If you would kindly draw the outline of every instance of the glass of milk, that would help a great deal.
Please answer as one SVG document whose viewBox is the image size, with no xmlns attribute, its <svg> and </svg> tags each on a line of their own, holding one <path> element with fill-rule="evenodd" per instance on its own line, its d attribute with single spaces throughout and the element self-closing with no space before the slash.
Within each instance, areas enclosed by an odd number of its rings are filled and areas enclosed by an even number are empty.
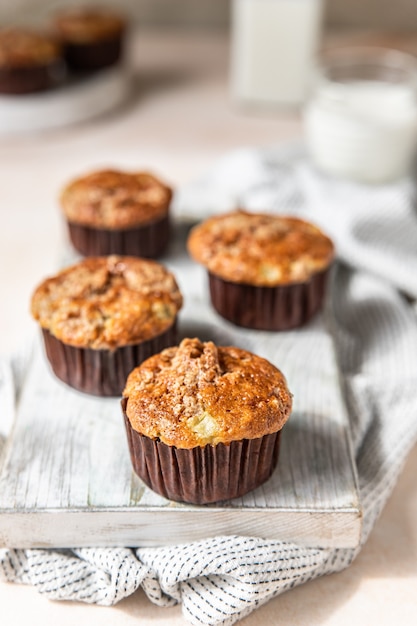
<svg viewBox="0 0 417 626">
<path fill-rule="evenodd" d="M 233 99 L 238 103 L 255 107 L 270 106 L 298 107 L 304 102 L 314 66 L 314 61 L 320 38 L 324 0 L 232 0 L 231 59 L 231 88 Z"/>
<path fill-rule="evenodd" d="M 333 175 L 368 183 L 384 183 L 403 177 L 409 172 L 417 149 L 417 60 L 411 55 L 395 50 L 375 48 L 353 48 L 336 50 L 319 66 L 311 97 L 304 108 L 304 128 L 308 149 L 313 161 L 320 170 Z"/>
</svg>

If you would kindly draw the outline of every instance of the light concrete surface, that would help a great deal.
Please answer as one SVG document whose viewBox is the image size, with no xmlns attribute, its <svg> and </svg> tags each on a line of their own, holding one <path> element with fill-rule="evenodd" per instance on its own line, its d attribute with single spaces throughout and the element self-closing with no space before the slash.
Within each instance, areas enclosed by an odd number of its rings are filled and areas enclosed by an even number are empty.
<svg viewBox="0 0 417 626">
<path fill-rule="evenodd" d="M 30 295 L 35 285 L 56 267 L 63 241 L 63 228 L 57 205 L 58 190 L 70 177 L 102 165 L 152 169 L 176 186 L 193 179 L 203 173 L 226 151 L 245 145 L 260 145 L 301 137 L 302 131 L 298 113 L 280 111 L 259 113 L 239 110 L 231 103 L 228 91 L 228 41 L 224 35 L 186 35 L 140 33 L 132 48 L 136 76 L 130 100 L 120 110 L 88 124 L 37 135 L 0 139 L 0 265 L 2 296 L 0 311 L 0 353 L 15 350 L 35 328 L 28 311 Z M 415 626 L 417 620 L 417 447 L 410 456 L 392 496 L 363 551 L 348 570 L 307 584 L 273 600 L 241 622 L 246 625 L 339 626 L 392 626 Z M 80 624 L 121 626 L 152 624 L 156 626 L 186 624 L 179 607 L 164 609 L 153 606 L 141 591 L 112 608 L 49 601 L 30 587 L 0 583 L 1 623 L 10 626 L 27 624 L 47 626 Z"/>
</svg>

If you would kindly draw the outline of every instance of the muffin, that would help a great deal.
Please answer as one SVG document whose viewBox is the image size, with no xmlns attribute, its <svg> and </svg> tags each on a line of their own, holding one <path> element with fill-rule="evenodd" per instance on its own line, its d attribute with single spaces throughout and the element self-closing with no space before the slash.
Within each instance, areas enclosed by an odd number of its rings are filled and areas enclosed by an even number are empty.
<svg viewBox="0 0 417 626">
<path fill-rule="evenodd" d="M 100 396 L 120 396 L 130 371 L 149 356 L 176 342 L 176 322 L 177 314 L 182 305 L 182 297 L 173 275 L 158 262 L 132 257 L 114 256 L 105 257 L 91 257 L 67 268 L 42 282 L 32 295 L 31 310 L 33 316 L 41 325 L 47 357 L 57 377 L 72 387 L 81 391 Z"/>
<path fill-rule="evenodd" d="M 164 253 L 169 243 L 169 210 L 173 190 L 151 174 L 144 172 L 129 173 L 108 169 L 93 172 L 72 181 L 63 189 L 60 199 L 61 207 L 66 220 L 70 239 L 75 249 L 85 256 L 96 256 L 112 254 L 133 255 L 149 258 L 156 258 Z"/>
<path fill-rule="evenodd" d="M 168 499 L 198 504 L 220 501 L 241 496 L 265 482 L 271 475 L 277 463 L 281 430 L 290 415 L 292 404 L 292 398 L 283 375 L 276 367 L 261 357 L 236 347 L 216 347 L 215 343 L 186 338 L 177 346 L 168 348 L 146 360 L 129 374 L 123 394 L 122 404 L 132 465 L 136 473 L 150 488 Z"/>
<path fill-rule="evenodd" d="M 66 58 L 69 67 L 74 70 L 81 71 L 92 71 L 111 66 L 119 61 L 123 52 L 123 46 L 126 28 L 126 21 L 121 15 L 98 7 L 80 7 L 63 10 L 55 15 L 53 25 L 63 44 Z"/>
<path fill-rule="evenodd" d="M 299 327 L 307 322 L 322 306 L 328 273 L 334 258 L 334 247 L 330 239 L 317 227 L 306 221 L 293 217 L 237 211 L 213 217 L 191 229 L 187 244 L 190 255 L 208 269 L 211 301 L 216 311 L 224 318 L 239 326 L 262 330 L 285 330 Z"/>
<path fill-rule="evenodd" d="M 45 90 L 54 86 L 62 79 L 65 73 L 61 48 L 57 41 L 50 37 L 41 33 L 21 28 L 5 28 L 0 30 L 0 93 L 7 94 L 25 94 Z"/>
</svg>

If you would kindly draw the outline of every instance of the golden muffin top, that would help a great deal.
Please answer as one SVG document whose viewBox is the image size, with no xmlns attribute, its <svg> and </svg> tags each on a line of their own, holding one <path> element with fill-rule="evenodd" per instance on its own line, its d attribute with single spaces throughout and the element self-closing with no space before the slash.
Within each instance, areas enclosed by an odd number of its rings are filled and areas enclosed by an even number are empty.
<svg viewBox="0 0 417 626">
<path fill-rule="evenodd" d="M 29 30 L 20 28 L 8 28 L 0 30 L 0 68 L 17 68 L 47 65 L 52 62 L 61 57 L 61 48 L 58 42 L 52 38 L 44 34 Z"/>
<path fill-rule="evenodd" d="M 159 440 L 168 445 L 187 449 L 208 444 L 229 443 L 237 440 L 258 438 L 280 430 L 289 417 L 292 406 L 292 398 L 282 372 L 265 359 L 237 347 L 218 347 L 212 342 L 202 342 L 196 338 L 192 339 L 186 338 L 177 346 L 168 348 L 146 360 L 129 374 L 123 394 L 127 398 L 126 413 L 133 429 L 145 436 Z"/>
<path fill-rule="evenodd" d="M 43 281 L 34 292 L 31 302 L 31 313 L 43 328 L 49 330 L 55 337 L 67 344 L 78 347 L 98 349 L 115 349 L 121 346 L 138 343 L 156 336 L 164 332 L 174 323 L 177 313 L 182 305 L 182 297 L 173 274 L 157 262 L 133 257 L 112 255 L 107 257 L 90 257 L 61 271 L 57 274 Z"/>
<path fill-rule="evenodd" d="M 334 247 L 332 242 L 317 226 L 298 218 L 271 214 L 251 213 L 241 210 L 212 217 L 192 228 L 187 244 L 190 255 L 198 262 L 205 266 L 209 272 L 218 276 L 227 281 L 260 286 L 274 286 L 308 281 L 312 275 L 328 268 L 334 257 Z"/>
<path fill-rule="evenodd" d="M 95 228 L 112 229 L 122 229 L 131 228 L 164 218 L 168 213 L 173 190 L 151 174 L 144 172 L 128 173 L 110 169 L 97 171 L 71 181 L 62 191 L 60 199 L 62 210 L 68 221 Z"/>
<path fill-rule="evenodd" d="M 55 15 L 54 22 L 54 26 L 62 38 L 67 41 L 73 43 L 88 43 L 105 40 L 119 35 L 126 28 L 126 20 L 120 15 L 105 9 L 90 7 L 75 7 L 60 11 Z"/>
</svg>

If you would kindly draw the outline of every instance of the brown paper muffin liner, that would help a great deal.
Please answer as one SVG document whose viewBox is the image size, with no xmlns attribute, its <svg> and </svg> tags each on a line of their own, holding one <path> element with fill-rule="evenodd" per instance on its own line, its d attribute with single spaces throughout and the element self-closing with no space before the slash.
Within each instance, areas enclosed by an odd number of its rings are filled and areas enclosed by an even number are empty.
<svg viewBox="0 0 417 626">
<path fill-rule="evenodd" d="M 112 230 L 93 228 L 72 222 L 67 222 L 68 226 L 70 239 L 74 248 L 84 256 L 98 256 L 114 254 L 137 256 L 148 258 L 155 258 L 161 256 L 165 251 L 169 243 L 170 227 L 169 216 L 167 215 L 161 219 L 135 228 Z"/>
<path fill-rule="evenodd" d="M 172 326 L 163 333 L 155 337 L 137 344 L 119 347 L 115 350 L 98 350 L 71 346 L 59 340 L 46 329 L 42 329 L 45 348 L 46 353 L 54 374 L 61 380 L 70 386 L 80 391 L 99 396 L 121 396 L 129 373 L 144 360 L 170 346 L 175 345 L 177 341 L 176 321 Z"/>
<path fill-rule="evenodd" d="M 132 466 L 135 472 L 147 486 L 159 494 L 171 500 L 195 504 L 206 504 L 240 497 L 264 483 L 271 475 L 278 462 L 279 447 L 281 431 L 252 440 L 248 439 L 232 442 L 228 445 L 220 443 L 214 446 L 210 445 L 188 449 L 182 449 L 167 445 L 158 440 L 152 440 L 133 429 L 126 414 L 127 399 L 123 398 L 122 405 Z"/>
<path fill-rule="evenodd" d="M 64 49 L 65 58 L 69 67 L 76 71 L 93 71 L 108 67 L 118 62 L 122 56 L 123 48 L 124 33 L 123 32 L 105 40 L 86 43 L 75 43 L 65 42 Z"/>
<path fill-rule="evenodd" d="M 63 62 L 57 60 L 45 65 L 27 67 L 5 68 L 0 68 L 0 93 L 17 95 L 46 90 L 54 87 L 63 80 L 65 74 L 63 64 Z"/>
<path fill-rule="evenodd" d="M 308 282 L 268 287 L 229 282 L 209 272 L 209 286 L 212 305 L 222 317 L 237 325 L 258 330 L 272 330 L 277 331 L 293 329 L 301 326 L 311 319 L 323 304 L 329 268 L 321 272 L 314 274 Z"/>
</svg>

